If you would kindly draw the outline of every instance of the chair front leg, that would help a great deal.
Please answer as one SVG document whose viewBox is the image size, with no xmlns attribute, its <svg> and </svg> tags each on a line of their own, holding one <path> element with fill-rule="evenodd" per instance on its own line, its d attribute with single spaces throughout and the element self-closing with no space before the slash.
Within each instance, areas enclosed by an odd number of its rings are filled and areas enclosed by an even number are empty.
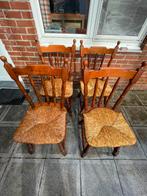
<svg viewBox="0 0 147 196">
<path fill-rule="evenodd" d="M 63 155 L 66 156 L 67 152 L 65 148 L 65 138 L 63 141 L 58 144 L 60 150 Z"/>
<path fill-rule="evenodd" d="M 112 153 L 113 156 L 117 156 L 119 153 L 120 147 L 114 147 L 114 149 Z"/>
<path fill-rule="evenodd" d="M 83 127 L 82 129 L 82 145 L 83 149 L 81 153 L 81 157 L 82 157 L 86 156 L 88 151 L 90 147 L 89 143 L 88 145 L 87 143 L 85 147 L 85 139 L 86 141 L 85 136 L 85 131 Z"/>
<path fill-rule="evenodd" d="M 32 144 L 27 144 L 28 152 L 29 154 L 33 154 L 35 151 L 35 146 Z"/>
<path fill-rule="evenodd" d="M 81 153 L 81 157 L 85 157 L 86 156 L 88 151 L 90 147 L 90 145 L 88 143 Z"/>
</svg>

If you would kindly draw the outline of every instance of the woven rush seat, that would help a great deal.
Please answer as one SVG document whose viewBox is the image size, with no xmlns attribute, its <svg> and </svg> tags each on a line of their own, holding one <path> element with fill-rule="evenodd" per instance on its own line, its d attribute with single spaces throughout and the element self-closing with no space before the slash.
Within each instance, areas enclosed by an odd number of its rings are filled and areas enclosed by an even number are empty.
<svg viewBox="0 0 147 196">
<path fill-rule="evenodd" d="M 88 95 L 86 96 L 91 97 L 92 97 L 94 93 L 94 88 L 95 90 L 94 86 L 95 88 L 96 79 L 90 79 L 88 83 Z M 102 91 L 104 86 L 105 80 L 98 79 L 98 86 L 96 96 L 99 97 L 100 97 Z M 108 97 L 110 94 L 112 90 L 111 86 L 109 85 L 108 84 L 105 90 L 104 95 L 104 96 Z M 84 85 L 83 81 L 80 81 L 81 91 L 82 91 L 82 95 L 84 95 Z"/>
<path fill-rule="evenodd" d="M 58 78 L 56 78 L 55 80 L 54 78 L 55 87 L 55 91 L 56 97 L 61 97 L 62 87 L 62 80 Z M 67 81 L 66 83 L 65 98 L 71 97 L 73 93 L 73 82 L 71 81 Z M 50 80 L 47 80 L 46 79 L 45 84 L 47 91 L 48 95 L 52 97 L 53 95 L 52 84 Z M 41 87 L 40 92 L 41 95 L 44 96 L 45 96 L 45 93 L 43 87 Z"/>
<path fill-rule="evenodd" d="M 112 147 L 123 146 L 132 145 L 136 143 L 136 138 L 132 130 L 129 126 L 122 114 L 107 108 L 96 108 L 84 114 L 85 134 L 88 144 L 94 147 Z"/>
<path fill-rule="evenodd" d="M 30 108 L 28 110 L 25 116 L 14 134 L 14 140 L 17 142 L 21 143 L 42 144 L 55 144 L 59 143 L 64 139 L 66 130 L 66 110 L 64 107 L 61 111 L 60 105 L 56 103 L 56 106 L 53 102 L 49 104 L 45 103 L 43 104 L 36 104 L 34 109 Z"/>
</svg>

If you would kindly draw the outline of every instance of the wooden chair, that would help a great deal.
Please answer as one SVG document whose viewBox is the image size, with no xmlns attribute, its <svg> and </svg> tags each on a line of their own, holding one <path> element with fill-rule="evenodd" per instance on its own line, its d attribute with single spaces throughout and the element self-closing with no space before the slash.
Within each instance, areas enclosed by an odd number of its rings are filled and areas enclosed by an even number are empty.
<svg viewBox="0 0 147 196">
<path fill-rule="evenodd" d="M 110 55 L 110 57 L 107 64 L 107 67 L 111 67 L 110 66 L 118 50 L 120 42 L 118 41 L 116 46 L 115 47 L 115 48 L 97 47 L 84 48 L 83 42 L 81 39 L 80 44 L 80 50 L 81 66 L 81 70 L 84 70 L 85 68 L 84 64 L 83 63 L 84 60 L 87 60 L 88 63 L 86 65 L 88 69 L 97 70 L 101 69 L 106 56 L 109 55 Z M 88 84 L 88 97 L 92 97 L 93 96 L 95 81 L 95 79 L 91 79 Z M 98 88 L 97 95 L 95 96 L 99 97 L 104 85 L 104 81 L 105 82 L 103 78 L 99 78 L 97 88 Z M 104 99 L 105 101 L 107 96 L 108 97 L 112 89 L 111 88 L 108 84 L 104 94 Z M 84 94 L 84 85 L 83 81 L 80 81 L 81 92 L 83 96 Z"/>
<path fill-rule="evenodd" d="M 129 90 L 138 80 L 144 71 L 145 63 L 142 63 L 141 67 L 136 70 L 129 70 L 114 68 L 103 68 L 97 71 L 85 69 L 84 72 L 84 108 L 83 115 L 82 132 L 83 150 L 80 156 L 84 157 L 88 151 L 89 147 L 110 147 L 114 148 L 112 155 L 116 156 L 119 152 L 120 146 L 124 146 L 131 145 L 135 144 L 136 140 L 135 136 L 132 129 L 129 126 L 122 113 L 116 111 L 116 109 L 124 98 L 126 94 Z M 118 99 L 113 103 L 115 104 L 110 104 L 110 101 L 116 90 L 117 89 L 121 79 L 125 80 L 125 87 L 122 91 L 122 93 Z M 88 82 L 95 77 L 94 93 L 93 94 L 91 103 L 88 103 Z M 112 77 L 114 85 L 111 85 L 112 90 L 105 103 L 102 106 L 102 99 L 105 93 L 106 87 L 107 89 L 108 82 Z M 105 78 L 105 82 L 98 101 L 96 102 L 97 89 L 98 81 L 100 77 Z M 86 67 L 89 62 L 85 62 Z M 112 79 L 111 82 L 112 84 Z"/>
<path fill-rule="evenodd" d="M 46 63 L 47 62 L 53 67 L 63 67 L 65 66 L 64 61 L 65 57 L 66 59 L 67 57 L 69 64 L 66 65 L 70 73 L 67 83 L 67 87 L 66 89 L 65 96 L 67 103 L 69 111 L 71 107 L 71 99 L 73 92 L 73 88 L 72 73 L 75 72 L 76 67 L 75 60 L 76 45 L 76 41 L 74 38 L 72 47 L 67 47 L 63 45 L 56 45 L 40 46 L 39 42 L 36 40 L 37 47 L 40 58 L 42 63 Z M 58 77 L 54 80 L 55 84 L 55 92 L 58 97 L 61 97 L 61 91 L 59 91 L 62 81 Z M 50 79 L 45 81 L 47 89 L 47 93 L 51 98 L 52 96 L 51 81 Z M 43 87 L 40 90 L 40 94 L 45 97 L 45 93 Z"/>
<path fill-rule="evenodd" d="M 27 143 L 29 153 L 34 153 L 34 144 L 58 144 L 61 151 L 63 155 L 66 155 L 65 145 L 66 127 L 66 110 L 64 106 L 65 93 L 66 89 L 66 85 L 69 75 L 69 71 L 65 68 L 52 68 L 49 66 L 44 64 L 36 65 L 31 65 L 24 67 L 12 67 L 7 61 L 6 57 L 0 57 L 0 59 L 4 62 L 4 66 L 6 70 L 10 76 L 16 83 L 22 92 L 25 96 L 31 107 L 30 106 L 19 126 L 16 130 L 13 137 L 15 142 L 22 143 Z M 59 102 L 56 102 L 55 99 L 51 102 L 49 102 L 49 97 L 47 93 L 46 84 L 45 86 L 45 81 L 47 77 L 52 78 L 52 87 L 53 95 L 55 95 L 54 77 L 58 77 L 62 79 L 61 94 L 61 98 Z M 34 92 L 38 101 L 34 102 L 30 95 L 26 91 L 22 83 L 19 78 L 19 76 L 23 76 L 27 77 Z M 39 77 L 41 84 L 44 89 L 45 95 L 47 102 L 43 101 L 38 91 L 38 89 L 34 79 L 34 77 Z M 65 64 L 67 63 L 65 60 Z"/>
</svg>

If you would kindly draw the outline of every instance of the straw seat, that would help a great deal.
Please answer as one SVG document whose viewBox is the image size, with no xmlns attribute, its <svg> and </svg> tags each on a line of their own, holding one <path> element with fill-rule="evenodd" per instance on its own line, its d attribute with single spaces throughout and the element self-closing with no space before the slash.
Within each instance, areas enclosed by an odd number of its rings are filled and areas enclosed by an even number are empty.
<svg viewBox="0 0 147 196">
<path fill-rule="evenodd" d="M 95 87 L 96 79 L 90 79 L 88 83 L 88 95 L 86 96 L 91 97 L 93 96 Z M 98 86 L 96 96 L 98 97 L 100 96 L 104 86 L 105 81 L 100 79 L 98 79 Z M 111 86 L 109 85 L 108 84 L 105 90 L 104 95 L 104 96 L 108 97 L 110 94 L 112 90 Z M 80 81 L 80 83 L 82 95 L 84 95 L 84 85 L 83 81 Z"/>
<path fill-rule="evenodd" d="M 55 80 L 54 78 L 55 88 L 55 93 L 56 97 L 61 97 L 62 87 L 62 80 L 60 78 L 56 78 Z M 65 98 L 68 98 L 72 96 L 73 92 L 73 82 L 71 81 L 67 81 L 66 84 L 65 94 Z M 46 88 L 48 96 L 52 97 L 53 96 L 53 92 L 52 87 L 51 80 L 46 80 L 45 83 Z M 40 91 L 40 95 L 45 96 L 45 93 L 43 87 L 41 87 Z"/>
<path fill-rule="evenodd" d="M 132 145 L 136 143 L 136 138 L 132 130 L 121 113 L 115 111 L 107 108 L 96 108 L 86 113 L 84 113 L 84 120 L 85 132 L 86 140 L 90 146 L 95 147 L 114 147 L 121 146 Z"/>
<path fill-rule="evenodd" d="M 61 111 L 60 105 L 56 103 L 56 106 L 53 102 L 49 104 L 36 104 L 34 109 L 30 108 L 29 109 L 26 114 L 16 131 L 14 135 L 14 139 L 16 142 L 23 143 L 44 144 L 55 144 L 59 143 L 63 140 L 65 136 L 66 126 L 66 110 L 64 107 Z"/>
</svg>

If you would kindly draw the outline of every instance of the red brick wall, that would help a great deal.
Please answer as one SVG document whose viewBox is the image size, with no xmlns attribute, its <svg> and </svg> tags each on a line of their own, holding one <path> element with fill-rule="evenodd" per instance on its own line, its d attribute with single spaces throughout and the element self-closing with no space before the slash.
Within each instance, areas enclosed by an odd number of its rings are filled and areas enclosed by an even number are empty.
<svg viewBox="0 0 147 196">
<path fill-rule="evenodd" d="M 15 66 L 26 65 L 29 63 L 36 63 L 40 62 L 38 54 L 35 45 L 35 41 L 34 41 L 37 36 L 35 25 L 29 1 L 25 0 L 21 1 L 16 0 L 18 1 L 12 0 L 14 1 L 0 1 L 0 37 L 5 45 L 15 65 Z M 133 68 L 133 69 L 140 65 L 141 61 L 147 61 L 147 43 L 146 43 L 143 49 L 143 53 L 118 53 L 112 64 L 112 66 L 122 67 L 126 67 L 130 69 Z M 147 89 L 147 70 L 143 75 L 139 81 L 134 87 L 134 89 Z M 106 59 L 105 63 L 108 60 Z"/>
<path fill-rule="evenodd" d="M 30 4 L 27 0 L 23 1 L 0 1 L 0 37 L 5 45 L 13 61 L 16 66 L 23 65 L 27 65 L 27 63 L 37 63 L 39 60 L 38 54 L 35 46 L 35 38 L 37 38 L 36 30 L 34 20 L 33 18 L 31 9 Z"/>
</svg>

